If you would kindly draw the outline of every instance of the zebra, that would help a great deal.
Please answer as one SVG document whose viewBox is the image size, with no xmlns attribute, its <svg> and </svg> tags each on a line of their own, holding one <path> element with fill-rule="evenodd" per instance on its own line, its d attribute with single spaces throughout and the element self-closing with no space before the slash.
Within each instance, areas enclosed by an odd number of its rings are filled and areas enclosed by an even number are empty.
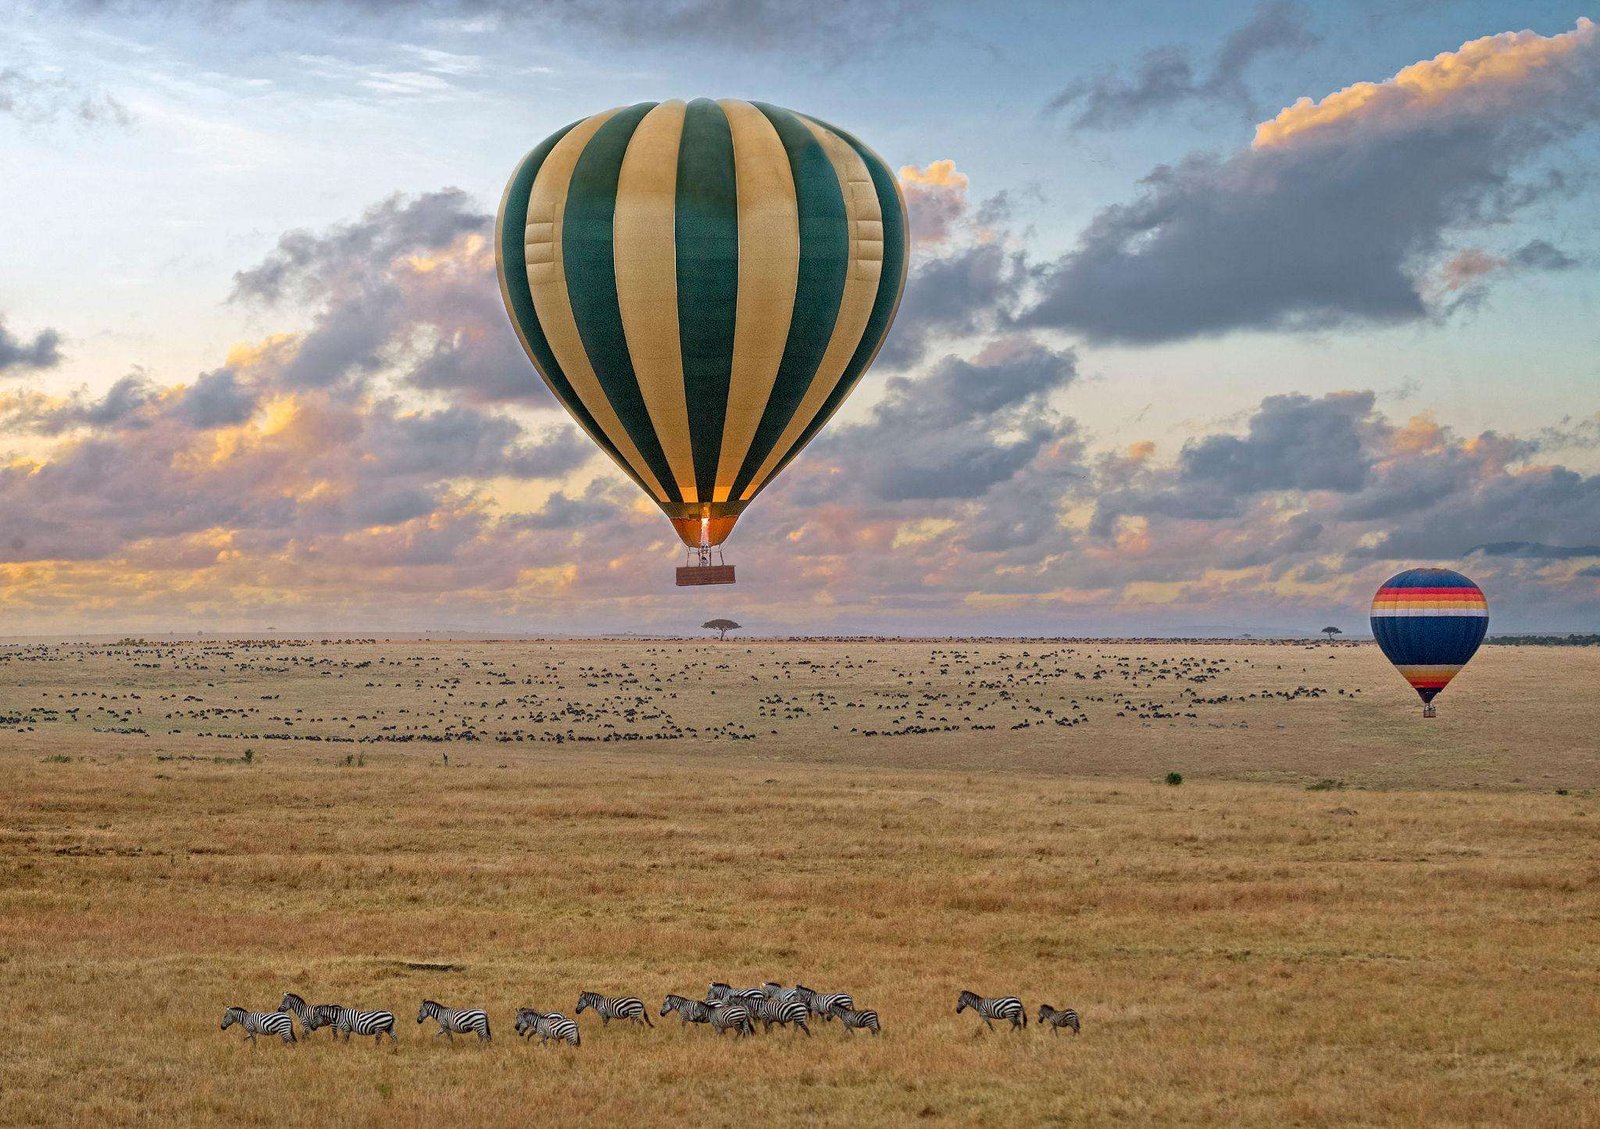
<svg viewBox="0 0 1600 1129">
<path fill-rule="evenodd" d="M 1026 1027 L 1028 1021 L 1025 1008 L 1020 999 L 1010 996 L 987 998 L 965 990 L 959 994 L 956 1013 L 960 1014 L 965 1008 L 972 1008 L 984 1021 L 991 1031 L 994 1029 L 991 1021 L 995 1019 L 1009 1020 L 1015 1031 L 1020 1031 Z"/>
<path fill-rule="evenodd" d="M 490 1041 L 491 1037 L 489 1020 L 486 1012 L 480 1009 L 463 1009 L 447 1008 L 431 1000 L 424 1000 L 416 1017 L 419 1025 L 432 1017 L 439 1025 L 440 1029 L 433 1037 L 445 1036 L 453 1042 L 453 1033 L 475 1032 L 481 1042 Z"/>
<path fill-rule="evenodd" d="M 280 1036 L 285 1044 L 293 1045 L 297 1042 L 293 1029 L 293 1020 L 289 1014 L 282 1012 L 252 1012 L 237 1006 L 226 1008 L 220 1029 L 225 1030 L 236 1023 L 241 1024 L 246 1034 L 244 1039 L 254 1045 L 257 1034 L 275 1034 Z"/>
<path fill-rule="evenodd" d="M 347 1043 L 352 1035 L 371 1036 L 380 1044 L 385 1033 L 393 1044 L 398 1042 L 395 1032 L 395 1018 L 391 1012 L 381 1010 L 365 1011 L 349 1008 L 336 1004 L 322 1004 L 312 1009 L 317 1025 L 333 1026 L 335 1037 L 342 1032 Z"/>
<path fill-rule="evenodd" d="M 754 1028 L 747 1006 L 741 1003 L 726 1003 L 723 1004 L 708 1005 L 708 1020 L 711 1026 L 716 1029 L 719 1037 L 728 1029 L 736 1030 L 737 1036 L 754 1035 Z"/>
<path fill-rule="evenodd" d="M 708 988 L 705 1003 L 721 1003 L 731 1001 L 744 1002 L 768 998 L 765 988 L 734 989 L 724 982 L 712 982 Z"/>
<path fill-rule="evenodd" d="M 537 1035 L 542 1046 L 552 1038 L 576 1047 L 582 1043 L 578 1023 L 558 1013 L 545 1013 L 535 1009 L 523 1008 L 518 1010 L 515 1028 L 518 1035 L 530 1038 Z"/>
<path fill-rule="evenodd" d="M 712 1005 L 700 1001 L 692 1000 L 678 994 L 670 994 L 665 997 L 659 1016 L 664 1017 L 674 1011 L 678 1012 L 681 1023 L 709 1023 Z"/>
<path fill-rule="evenodd" d="M 1080 1033 L 1080 1022 L 1078 1013 L 1070 1008 L 1059 1010 L 1047 1004 L 1042 1004 L 1039 1010 L 1037 1021 L 1040 1025 L 1049 1025 L 1055 1034 L 1059 1034 L 1059 1030 L 1063 1027 L 1067 1027 L 1072 1030 L 1075 1036 Z"/>
<path fill-rule="evenodd" d="M 603 1026 L 608 1024 L 611 1018 L 626 1019 L 636 1022 L 642 1022 L 648 1027 L 653 1027 L 644 1004 L 640 999 L 633 997 L 604 997 L 597 993 L 585 991 L 579 994 L 574 1014 L 580 1014 L 587 1008 L 592 1008 L 602 1019 Z"/>
<path fill-rule="evenodd" d="M 811 1013 L 820 1017 L 825 1017 L 835 1004 L 841 1005 L 846 1009 L 853 1009 L 855 1005 L 852 996 L 847 993 L 820 993 L 798 983 L 790 992 L 790 997 L 806 1004 Z"/>
<path fill-rule="evenodd" d="M 315 1007 L 307 1004 L 303 997 L 291 992 L 286 992 L 277 1010 L 280 1013 L 292 1013 L 300 1020 L 304 1035 L 308 1036 L 324 1024 Z"/>
<path fill-rule="evenodd" d="M 822 1016 L 826 1022 L 838 1018 L 847 1033 L 855 1029 L 868 1029 L 875 1038 L 880 1030 L 879 1013 L 870 1009 L 855 1010 L 836 1003 Z"/>
<path fill-rule="evenodd" d="M 665 998 L 659 1014 L 664 1017 L 674 1011 L 678 1012 L 681 1023 L 708 1023 L 712 1005 L 676 994 L 668 994 Z"/>
<path fill-rule="evenodd" d="M 751 1001 L 742 1005 L 748 1012 L 751 1020 L 762 1022 L 764 1031 L 769 1031 L 774 1022 L 783 1027 L 793 1023 L 809 1037 L 810 1033 L 805 1020 L 808 1010 L 807 1006 L 799 1000 L 764 999 Z"/>
</svg>

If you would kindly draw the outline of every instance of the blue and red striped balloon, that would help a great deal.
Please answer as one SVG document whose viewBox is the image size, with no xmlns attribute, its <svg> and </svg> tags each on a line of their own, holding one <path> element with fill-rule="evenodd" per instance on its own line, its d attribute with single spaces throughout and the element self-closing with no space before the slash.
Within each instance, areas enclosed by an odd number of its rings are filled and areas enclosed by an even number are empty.
<svg viewBox="0 0 1600 1129">
<path fill-rule="evenodd" d="M 1480 587 L 1464 576 L 1445 568 L 1415 568 L 1400 573 L 1383 583 L 1374 598 L 1371 613 L 1371 628 L 1380 648 L 1427 705 L 1442 690 L 1474 655 L 1486 633 L 1488 621 L 1487 601 Z"/>
</svg>

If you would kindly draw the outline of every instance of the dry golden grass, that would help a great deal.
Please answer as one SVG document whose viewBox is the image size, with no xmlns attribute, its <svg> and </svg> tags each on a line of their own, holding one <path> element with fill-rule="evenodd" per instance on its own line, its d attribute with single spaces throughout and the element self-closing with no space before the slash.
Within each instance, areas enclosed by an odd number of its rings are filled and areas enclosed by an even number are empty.
<svg viewBox="0 0 1600 1129">
<path fill-rule="evenodd" d="M 0 662 L 0 749 L 0 1010 L 7 1022 L 0 1077 L 6 1124 L 515 1124 L 554 1121 L 850 1122 L 1260 1124 L 1600 1123 L 1600 813 L 1592 794 L 1600 664 L 1591 652 L 1485 650 L 1425 726 L 1369 648 L 1082 645 L 993 645 L 490 645 L 418 644 L 242 651 L 188 647 L 157 655 L 68 647 Z M 510 1024 L 517 1005 L 570 1011 L 580 988 L 660 996 L 770 978 L 850 991 L 883 1014 L 884 1035 L 848 1038 L 833 1025 L 739 1042 L 664 1020 L 651 1032 L 584 1020 L 581 1049 L 518 1045 Z M 333 1045 L 324 1031 L 294 1049 L 216 1029 L 227 1004 L 271 1009 L 285 990 L 397 1013 L 399 1049 Z M 382 736 L 388 724 L 509 732 L 536 696 L 578 708 L 573 734 L 660 730 L 637 697 L 697 737 L 618 743 L 284 741 L 265 734 Z M 985 1034 L 952 1008 L 962 987 L 1079 1009 L 1083 1036 Z M 893 694 L 951 694 L 985 731 L 887 737 L 850 735 L 916 711 Z M 489 1007 L 497 1035 L 490 1047 L 432 1039 L 412 1021 L 422 997 Z M 1288 690 L 1300 684 L 1331 693 L 1187 707 L 1176 718 L 1115 717 L 1112 687 L 1148 701 Z M 1077 697 L 1088 722 L 1010 730 L 1011 721 Z M 1159 668 L 1199 655 L 1229 669 L 1204 684 L 1156 678 Z M 1075 679 L 1124 657 L 1147 676 Z M 794 699 L 832 693 L 836 708 L 792 717 Z M 662 646 L 656 678 L 619 686 Z M 758 740 L 710 738 L 742 718 Z M 774 692 L 779 717 L 752 717 Z M 1309 792 L 1324 777 L 1350 786 Z"/>
</svg>

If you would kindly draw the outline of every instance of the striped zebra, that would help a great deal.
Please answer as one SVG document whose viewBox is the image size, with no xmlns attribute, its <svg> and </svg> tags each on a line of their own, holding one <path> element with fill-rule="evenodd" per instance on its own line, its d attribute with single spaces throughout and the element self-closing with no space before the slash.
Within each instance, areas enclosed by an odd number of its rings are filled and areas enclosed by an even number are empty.
<svg viewBox="0 0 1600 1129">
<path fill-rule="evenodd" d="M 535 1009 L 523 1008 L 518 1010 L 515 1027 L 517 1035 L 530 1038 L 537 1036 L 542 1046 L 550 1039 L 563 1041 L 572 1046 L 579 1046 L 581 1042 L 580 1030 L 576 1022 L 559 1013 L 545 1013 Z"/>
<path fill-rule="evenodd" d="M 607 1025 L 612 1018 L 631 1020 L 635 1022 L 642 1022 L 648 1027 L 653 1027 L 644 1004 L 640 999 L 633 997 L 604 997 L 597 993 L 584 991 L 579 995 L 574 1014 L 582 1014 L 586 1008 L 591 1008 L 601 1017 L 603 1025 Z"/>
<path fill-rule="evenodd" d="M 852 996 L 847 993 L 820 993 L 798 983 L 790 992 L 791 997 L 805 1003 L 813 1015 L 824 1017 L 836 1004 L 852 1010 L 855 1006 Z"/>
<path fill-rule="evenodd" d="M 681 1023 L 709 1023 L 712 1005 L 675 994 L 668 994 L 665 998 L 659 1014 L 664 1017 L 675 1011 L 679 1014 Z"/>
<path fill-rule="evenodd" d="M 486 1012 L 480 1009 L 458 1009 L 445 1007 L 432 1000 L 424 1000 L 416 1017 L 419 1025 L 431 1018 L 437 1022 L 440 1028 L 434 1037 L 445 1036 L 452 1042 L 454 1033 L 475 1032 L 482 1043 L 491 1040 L 490 1025 Z"/>
<path fill-rule="evenodd" d="M 798 1000 L 762 999 L 753 1000 L 741 1005 L 746 1008 L 751 1019 L 762 1023 L 764 1031 L 770 1032 L 771 1026 L 775 1023 L 785 1027 L 793 1023 L 809 1037 L 810 1032 L 805 1020 L 809 1010 L 805 1004 Z"/>
<path fill-rule="evenodd" d="M 754 1028 L 748 1008 L 744 1003 L 708 1004 L 708 1021 L 717 1032 L 719 1037 L 730 1029 L 735 1030 L 738 1036 L 754 1035 Z"/>
<path fill-rule="evenodd" d="M 289 1014 L 282 1012 L 252 1012 L 238 1006 L 226 1008 L 220 1029 L 225 1030 L 236 1023 L 241 1025 L 246 1033 L 244 1039 L 254 1045 L 257 1034 L 279 1035 L 285 1044 L 296 1044 L 293 1020 Z"/>
<path fill-rule="evenodd" d="M 721 982 L 712 982 L 708 988 L 705 1003 L 721 1003 L 731 1001 L 743 1002 L 768 998 L 765 988 L 732 989 L 728 984 Z"/>
<path fill-rule="evenodd" d="M 839 1020 L 847 1033 L 857 1029 L 868 1029 L 874 1037 L 879 1034 L 880 1028 L 878 1012 L 870 1009 L 859 1010 L 848 1008 L 836 1003 L 823 1016 L 825 1021 Z"/>
<path fill-rule="evenodd" d="M 963 991 L 958 995 L 957 1014 L 970 1007 L 984 1020 L 990 1031 L 994 1030 L 992 1019 L 1010 1020 L 1015 1031 L 1020 1031 L 1026 1027 L 1028 1021 L 1025 1008 L 1020 999 L 1010 996 L 989 998 L 981 997 L 970 991 Z"/>
<path fill-rule="evenodd" d="M 395 1018 L 391 1012 L 380 1010 L 365 1011 L 344 1007 L 337 1004 L 321 1004 L 312 1009 L 318 1026 L 332 1026 L 335 1038 L 342 1033 L 347 1043 L 352 1035 L 370 1036 L 380 1043 L 384 1034 L 388 1035 L 392 1043 L 398 1042 L 395 1032 Z"/>
<path fill-rule="evenodd" d="M 1059 1030 L 1064 1027 L 1070 1028 L 1076 1036 L 1080 1031 L 1080 1022 L 1078 1013 L 1070 1008 L 1059 1010 L 1047 1004 L 1042 1004 L 1039 1010 L 1037 1021 L 1040 1025 L 1049 1025 L 1055 1034 L 1059 1034 Z"/>
<path fill-rule="evenodd" d="M 325 1024 L 318 1015 L 315 1007 L 307 1004 L 303 997 L 291 992 L 286 992 L 277 1010 L 280 1013 L 291 1013 L 300 1020 L 304 1036 L 307 1036 Z"/>
</svg>

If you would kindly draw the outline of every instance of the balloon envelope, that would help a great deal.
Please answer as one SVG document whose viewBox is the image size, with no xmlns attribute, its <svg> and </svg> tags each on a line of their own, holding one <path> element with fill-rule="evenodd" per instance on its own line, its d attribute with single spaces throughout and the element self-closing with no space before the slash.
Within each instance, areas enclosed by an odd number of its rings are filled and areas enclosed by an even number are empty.
<svg viewBox="0 0 1600 1129">
<path fill-rule="evenodd" d="M 1371 612 L 1372 632 L 1385 655 L 1414 688 L 1425 704 L 1430 702 L 1444 688 L 1474 654 L 1487 631 L 1488 615 L 1486 598 L 1477 585 L 1463 575 L 1444 568 L 1414 568 L 1398 574 L 1384 583 L 1375 595 Z"/>
<path fill-rule="evenodd" d="M 664 510 L 687 545 L 720 544 L 746 506 L 821 428 L 864 374 L 890 328 L 903 286 L 907 259 L 906 214 L 897 181 L 881 159 L 851 135 L 816 119 L 762 103 L 700 99 L 639 104 L 598 114 L 560 130 L 528 153 L 510 178 L 499 210 L 496 249 L 502 295 L 525 350 L 554 394 L 598 445 Z"/>
</svg>

